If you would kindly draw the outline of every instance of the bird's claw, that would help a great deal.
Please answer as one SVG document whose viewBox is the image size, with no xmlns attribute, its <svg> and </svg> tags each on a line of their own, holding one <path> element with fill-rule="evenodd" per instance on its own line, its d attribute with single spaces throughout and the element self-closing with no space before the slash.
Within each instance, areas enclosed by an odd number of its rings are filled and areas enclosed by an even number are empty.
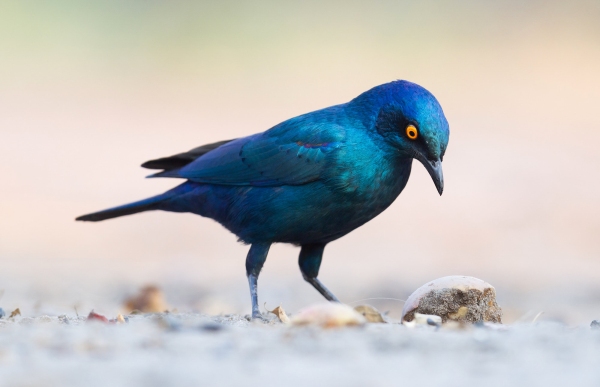
<svg viewBox="0 0 600 387">
<path fill-rule="evenodd" d="M 245 316 L 246 320 L 250 321 L 251 322 L 257 322 L 268 323 L 269 321 L 268 319 L 259 312 L 253 312 L 252 315 L 247 315 Z"/>
</svg>

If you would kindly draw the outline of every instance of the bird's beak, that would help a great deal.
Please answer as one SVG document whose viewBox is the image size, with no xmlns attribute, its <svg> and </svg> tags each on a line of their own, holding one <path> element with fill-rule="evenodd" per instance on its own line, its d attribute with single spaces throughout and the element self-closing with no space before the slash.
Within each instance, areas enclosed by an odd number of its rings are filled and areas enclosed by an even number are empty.
<svg viewBox="0 0 600 387">
<path fill-rule="evenodd" d="M 434 161 L 429 160 L 425 157 L 418 155 L 417 159 L 421 162 L 429 173 L 434 182 L 435 185 L 440 195 L 443 193 L 444 183 L 442 167 L 442 163 L 439 159 Z"/>
</svg>

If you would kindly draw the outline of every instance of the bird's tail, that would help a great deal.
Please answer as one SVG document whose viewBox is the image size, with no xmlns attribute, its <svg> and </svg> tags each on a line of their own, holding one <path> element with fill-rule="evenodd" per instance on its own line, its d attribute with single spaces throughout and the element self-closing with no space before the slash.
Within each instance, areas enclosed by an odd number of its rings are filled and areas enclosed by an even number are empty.
<svg viewBox="0 0 600 387">
<path fill-rule="evenodd" d="M 76 218 L 77 221 L 88 221 L 95 222 L 137 213 L 145 211 L 160 209 L 159 208 L 160 203 L 172 195 L 162 194 L 154 197 L 112 208 L 89 214 L 81 216 Z"/>
</svg>

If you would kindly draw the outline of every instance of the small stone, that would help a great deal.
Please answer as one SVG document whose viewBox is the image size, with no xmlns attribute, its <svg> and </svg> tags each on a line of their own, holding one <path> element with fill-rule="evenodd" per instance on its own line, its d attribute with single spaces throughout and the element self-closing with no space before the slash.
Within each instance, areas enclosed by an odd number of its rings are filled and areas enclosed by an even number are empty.
<svg viewBox="0 0 600 387">
<path fill-rule="evenodd" d="M 156 286 L 150 285 L 142 288 L 138 294 L 126 300 L 124 306 L 127 311 L 132 314 L 136 309 L 144 313 L 162 313 L 166 311 L 168 307 L 164 299 L 164 296 L 161 290 Z"/>
<path fill-rule="evenodd" d="M 442 317 L 435 315 L 429 315 L 417 313 L 414 313 L 414 318 L 410 321 L 403 320 L 401 323 L 409 328 L 413 328 L 419 326 L 432 326 L 438 328 L 442 325 Z"/>
<path fill-rule="evenodd" d="M 3 309 L 1 307 L 0 310 L 0 319 L 2 319 L 5 315 L 5 313 Z"/>
<path fill-rule="evenodd" d="M 382 314 L 375 308 L 369 305 L 361 305 L 354 307 L 354 310 L 363 315 L 368 322 L 375 323 L 386 323 L 385 319 L 384 319 Z"/>
<path fill-rule="evenodd" d="M 439 327 L 442 323 L 442 319 L 440 316 L 434 315 L 424 315 L 417 313 L 415 313 L 415 319 L 414 319 L 417 323 L 417 324 L 433 326 Z"/>
<path fill-rule="evenodd" d="M 596 330 L 600 330 L 600 320 L 593 320 L 590 325 L 591 329 Z"/>
<path fill-rule="evenodd" d="M 351 307 L 340 303 L 329 302 L 327 303 L 317 304 L 305 308 L 300 311 L 291 318 L 292 325 L 313 325 L 325 328 L 331 328 L 349 326 L 358 326 L 366 323 L 366 318 Z"/>
<path fill-rule="evenodd" d="M 495 299 L 496 294 L 493 286 L 477 278 L 465 276 L 449 276 L 434 280 L 422 286 L 410 295 L 406 302 L 402 312 L 402 320 L 408 322 L 412 321 L 417 313 L 422 314 L 439 316 L 442 322 L 455 321 L 461 323 L 469 323 L 486 322 L 501 323 L 502 312 Z"/>
<path fill-rule="evenodd" d="M 198 328 L 203 331 L 214 332 L 220 331 L 224 329 L 224 325 L 214 322 L 208 322 L 201 324 Z"/>
</svg>

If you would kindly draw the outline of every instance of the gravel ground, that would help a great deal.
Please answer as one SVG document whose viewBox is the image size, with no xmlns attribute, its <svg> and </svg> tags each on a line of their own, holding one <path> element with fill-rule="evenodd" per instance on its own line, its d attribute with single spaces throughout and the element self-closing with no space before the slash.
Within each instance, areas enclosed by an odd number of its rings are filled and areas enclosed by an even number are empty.
<svg viewBox="0 0 600 387">
<path fill-rule="evenodd" d="M 556 323 L 516 324 L 507 326 L 504 331 L 481 327 L 462 330 L 436 329 L 432 327 L 410 328 L 397 324 L 371 324 L 361 327 L 326 329 L 285 325 L 273 320 L 266 323 L 254 323 L 239 315 L 211 316 L 199 314 L 174 313 L 130 316 L 125 324 L 86 322 L 84 317 L 62 316 L 19 317 L 0 320 L 0 386 L 231 386 L 259 384 L 263 386 L 397 386 L 459 386 L 470 385 L 495 386 L 600 386 L 600 331 L 587 326 L 571 327 Z"/>
</svg>

